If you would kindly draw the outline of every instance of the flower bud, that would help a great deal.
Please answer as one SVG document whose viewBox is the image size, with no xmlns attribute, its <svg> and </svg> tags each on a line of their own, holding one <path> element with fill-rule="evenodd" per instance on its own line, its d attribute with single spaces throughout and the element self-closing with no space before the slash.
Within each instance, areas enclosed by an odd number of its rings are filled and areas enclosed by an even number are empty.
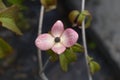
<svg viewBox="0 0 120 80">
<path fill-rule="evenodd" d="M 81 12 L 78 11 L 78 10 L 74 10 L 70 12 L 69 17 L 70 22 L 75 26 L 79 26 L 80 27 L 82 23 L 83 20 L 86 20 L 85 27 L 86 28 L 88 28 L 90 25 L 92 18 L 90 13 L 86 10 L 85 10 Z"/>
<path fill-rule="evenodd" d="M 69 19 L 72 24 L 76 24 L 77 23 L 77 19 L 80 13 L 78 10 L 74 10 L 70 12 L 69 15 Z"/>
</svg>

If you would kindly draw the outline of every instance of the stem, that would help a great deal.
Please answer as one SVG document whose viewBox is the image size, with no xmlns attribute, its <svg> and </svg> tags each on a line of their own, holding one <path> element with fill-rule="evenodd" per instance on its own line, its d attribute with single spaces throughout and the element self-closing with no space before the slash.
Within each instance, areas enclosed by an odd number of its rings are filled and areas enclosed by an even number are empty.
<svg viewBox="0 0 120 80">
<path fill-rule="evenodd" d="M 83 44 L 85 52 L 85 59 L 87 68 L 88 76 L 89 80 L 92 80 L 92 78 L 89 67 L 88 62 L 88 58 L 87 60 L 88 54 L 86 41 L 85 26 L 85 20 L 83 20 L 82 23 L 82 34 Z M 85 9 L 85 0 L 82 0 L 82 7 L 81 11 L 84 11 Z"/>
<path fill-rule="evenodd" d="M 47 66 L 47 64 L 48 64 L 51 57 L 49 57 L 45 63 L 42 70 L 41 70 L 40 74 L 42 74 Z"/>
<path fill-rule="evenodd" d="M 43 69 L 42 57 L 41 50 L 38 49 L 38 58 L 39 70 L 39 75 L 42 80 L 48 80 L 48 79 L 43 72 L 41 74 L 41 72 Z M 40 14 L 39 23 L 38 35 L 41 34 L 42 30 L 42 26 L 44 13 L 44 6 L 41 6 Z"/>
</svg>

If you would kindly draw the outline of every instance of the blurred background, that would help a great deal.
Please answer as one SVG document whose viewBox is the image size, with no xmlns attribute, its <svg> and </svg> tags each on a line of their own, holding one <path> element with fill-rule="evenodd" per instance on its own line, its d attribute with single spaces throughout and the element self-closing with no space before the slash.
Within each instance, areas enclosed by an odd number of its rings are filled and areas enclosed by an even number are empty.
<svg viewBox="0 0 120 80">
<path fill-rule="evenodd" d="M 88 47 L 88 51 L 89 55 L 93 57 L 95 61 L 97 61 L 101 66 L 101 70 L 97 72 L 93 75 L 93 80 L 120 80 L 120 30 L 120 21 L 120 16 L 119 5 L 120 1 L 118 0 L 86 0 L 86 10 L 87 10 L 91 13 L 92 17 L 92 23 L 89 29 L 86 29 L 86 35 Z M 19 27 L 23 33 L 23 35 L 19 36 L 4 28 L 0 28 L 0 36 L 14 48 L 14 52 L 9 56 L 3 59 L 0 59 L 0 80 L 40 80 L 38 73 L 39 69 L 38 66 L 37 49 L 35 46 L 34 42 L 36 37 L 37 37 L 39 17 L 41 4 L 40 4 L 39 0 L 23 0 L 24 9 L 20 11 L 22 11 L 25 19 L 23 19 L 23 20 L 27 19 L 27 23 Z M 84 53 L 78 54 L 78 60 L 70 65 L 69 70 L 68 72 L 63 72 L 60 68 L 60 66 L 57 61 L 56 63 L 52 63 L 50 62 L 46 68 L 45 72 L 49 80 L 88 80 L 86 71 L 86 67 L 85 63 L 84 54 L 82 54 Z M 66 26 L 70 27 L 71 25 L 68 18 L 68 13 L 72 10 L 81 10 L 81 0 L 58 0 L 58 4 L 57 9 L 47 12 L 45 12 L 44 16 L 42 32 L 48 32 L 55 21 L 59 19 L 63 21 Z M 47 61 L 48 56 L 44 51 L 43 54 L 43 62 Z M 81 31 L 76 28 L 75 29 L 82 37 L 81 32 Z M 82 42 L 81 37 L 78 42 L 82 44 Z M 3 1 L 6 2 L 6 0 Z"/>
</svg>

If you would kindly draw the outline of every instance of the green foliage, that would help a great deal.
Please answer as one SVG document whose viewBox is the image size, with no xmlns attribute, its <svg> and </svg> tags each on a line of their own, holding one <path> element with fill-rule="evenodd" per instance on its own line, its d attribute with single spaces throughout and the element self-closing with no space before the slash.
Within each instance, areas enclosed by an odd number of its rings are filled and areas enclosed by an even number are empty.
<svg viewBox="0 0 120 80">
<path fill-rule="evenodd" d="M 6 7 L 2 1 L 3 0 L 0 0 L 0 10 L 7 8 Z"/>
<path fill-rule="evenodd" d="M 14 6 L 9 7 L 7 8 L 1 0 L 0 3 L 1 5 L 2 3 L 0 13 L 0 21 L 2 24 L 2 26 L 16 33 L 17 34 L 22 35 L 22 33 L 18 28 L 15 22 L 16 19 L 18 14 L 18 7 Z"/>
<path fill-rule="evenodd" d="M 47 53 L 51 56 L 50 59 L 51 62 L 54 62 L 58 60 L 58 55 L 51 50 L 48 50 Z"/>
<path fill-rule="evenodd" d="M 66 72 L 68 69 L 68 65 L 71 63 L 76 61 L 77 60 L 77 56 L 75 52 L 74 53 L 72 48 L 69 48 L 65 50 L 66 51 L 58 56 L 60 56 L 59 59 L 61 67 L 62 70 Z"/>
<path fill-rule="evenodd" d="M 83 46 L 77 43 L 71 47 L 73 51 L 77 53 L 78 52 L 79 53 L 84 52 L 84 50 Z"/>
<path fill-rule="evenodd" d="M 17 19 L 15 21 L 18 27 L 19 28 L 23 31 L 25 31 L 29 29 L 30 28 L 30 24 L 29 26 L 28 21 L 26 17 L 24 16 L 23 12 L 27 10 L 27 7 L 23 4 L 25 0 L 7 0 L 6 2 L 10 5 L 15 5 L 19 10 L 17 14 Z M 17 12 L 17 11 L 16 10 L 16 12 Z M 14 18 L 15 18 L 15 17 L 14 16 Z"/>
<path fill-rule="evenodd" d="M 22 4 L 24 0 L 7 0 L 9 3 L 14 4 Z"/>
<path fill-rule="evenodd" d="M 16 24 L 16 20 L 18 19 L 18 12 L 19 14 L 18 10 L 19 11 L 18 7 L 14 5 L 9 7 L 8 7 L 4 4 L 2 0 L 0 0 L 0 24 L 1 22 L 0 26 L 1 26 L 14 32 L 19 35 L 22 35 L 22 33 L 19 29 Z M 9 55 L 9 54 L 13 52 L 13 48 L 8 44 L 1 38 L 0 39 L 0 58 L 4 58 Z"/>
<path fill-rule="evenodd" d="M 10 5 L 15 5 L 21 9 L 22 10 L 26 10 L 27 7 L 23 5 L 24 0 L 7 0 L 7 4 Z"/>
<path fill-rule="evenodd" d="M 91 74 L 95 74 L 94 73 L 99 71 L 101 67 L 100 66 L 97 62 L 93 60 L 93 58 L 88 56 L 88 60 L 90 69 Z"/>
<path fill-rule="evenodd" d="M 72 48 L 68 48 L 70 49 L 66 49 L 66 50 L 63 54 L 65 55 L 68 62 L 68 63 L 75 62 L 77 59 L 77 55 L 73 52 Z"/>
<path fill-rule="evenodd" d="M 80 53 L 84 51 L 82 46 L 79 44 L 77 43 L 71 47 L 66 49 L 62 54 L 58 55 L 51 50 L 49 50 L 47 51 L 50 56 L 51 56 L 50 61 L 54 62 L 58 60 L 59 58 L 61 69 L 66 72 L 68 69 L 68 65 L 71 63 L 76 61 L 77 59 L 77 55 L 75 54 L 79 52 Z"/>
<path fill-rule="evenodd" d="M 0 21 L 2 22 L 2 26 L 16 33 L 17 34 L 22 35 L 21 31 L 18 29 L 13 19 L 10 18 L 0 17 Z"/>
<path fill-rule="evenodd" d="M 57 0 L 40 0 L 41 4 L 44 6 L 46 11 L 49 11 L 55 9 L 57 5 Z"/>
<path fill-rule="evenodd" d="M 85 28 L 88 28 L 90 26 L 92 18 L 91 14 L 86 10 L 85 10 L 81 12 L 77 10 L 74 10 L 70 12 L 69 15 L 69 19 L 72 24 L 76 26 L 81 26 L 83 20 L 87 21 L 85 23 Z"/>
<path fill-rule="evenodd" d="M 15 20 L 16 20 L 16 19 L 18 16 L 18 7 L 14 5 L 15 6 L 7 7 L 9 8 L 5 7 L 7 8 L 2 8 L 0 11 L 0 17 L 4 17 L 11 18 Z"/>
<path fill-rule="evenodd" d="M 59 58 L 61 69 L 66 72 L 68 69 L 68 63 L 69 63 L 64 53 L 60 55 Z"/>
<path fill-rule="evenodd" d="M 89 64 L 91 73 L 93 74 L 98 71 L 100 70 L 100 66 L 97 62 L 93 61 L 92 60 Z"/>
<path fill-rule="evenodd" d="M 6 58 L 5 57 L 13 52 L 13 48 L 1 38 L 0 39 L 0 59 Z"/>
<path fill-rule="evenodd" d="M 78 21 L 77 19 L 78 23 L 80 22 L 81 24 L 83 20 L 87 19 L 86 23 L 85 24 L 85 28 L 88 28 L 90 26 L 92 19 L 91 14 L 86 10 L 85 10 L 82 12 L 81 13 L 78 17 Z"/>
</svg>

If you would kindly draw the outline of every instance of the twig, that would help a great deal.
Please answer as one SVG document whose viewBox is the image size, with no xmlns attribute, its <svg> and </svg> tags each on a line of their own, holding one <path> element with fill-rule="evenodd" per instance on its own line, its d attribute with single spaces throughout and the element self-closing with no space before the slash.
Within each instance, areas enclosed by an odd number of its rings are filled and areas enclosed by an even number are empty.
<svg viewBox="0 0 120 80">
<path fill-rule="evenodd" d="M 85 59 L 87 68 L 88 76 L 89 80 L 92 80 L 92 78 L 89 67 L 88 63 L 88 59 L 86 58 L 88 58 L 88 54 L 86 41 L 85 26 L 85 20 L 83 20 L 82 25 L 82 34 L 83 44 L 85 52 Z M 81 11 L 84 11 L 85 9 L 85 0 L 82 0 L 82 6 Z"/>
<path fill-rule="evenodd" d="M 42 80 L 48 80 L 48 79 L 44 73 L 42 72 L 41 74 L 41 72 L 43 69 L 42 57 L 41 50 L 38 49 L 38 60 L 39 64 L 38 62 L 39 66 L 39 75 Z M 41 6 L 40 14 L 39 23 L 38 35 L 41 34 L 42 30 L 42 26 L 44 13 L 44 6 Z"/>
<path fill-rule="evenodd" d="M 42 74 L 47 66 L 50 60 L 51 56 L 46 60 L 46 61 L 44 65 L 42 70 L 41 70 L 40 74 Z"/>
</svg>

